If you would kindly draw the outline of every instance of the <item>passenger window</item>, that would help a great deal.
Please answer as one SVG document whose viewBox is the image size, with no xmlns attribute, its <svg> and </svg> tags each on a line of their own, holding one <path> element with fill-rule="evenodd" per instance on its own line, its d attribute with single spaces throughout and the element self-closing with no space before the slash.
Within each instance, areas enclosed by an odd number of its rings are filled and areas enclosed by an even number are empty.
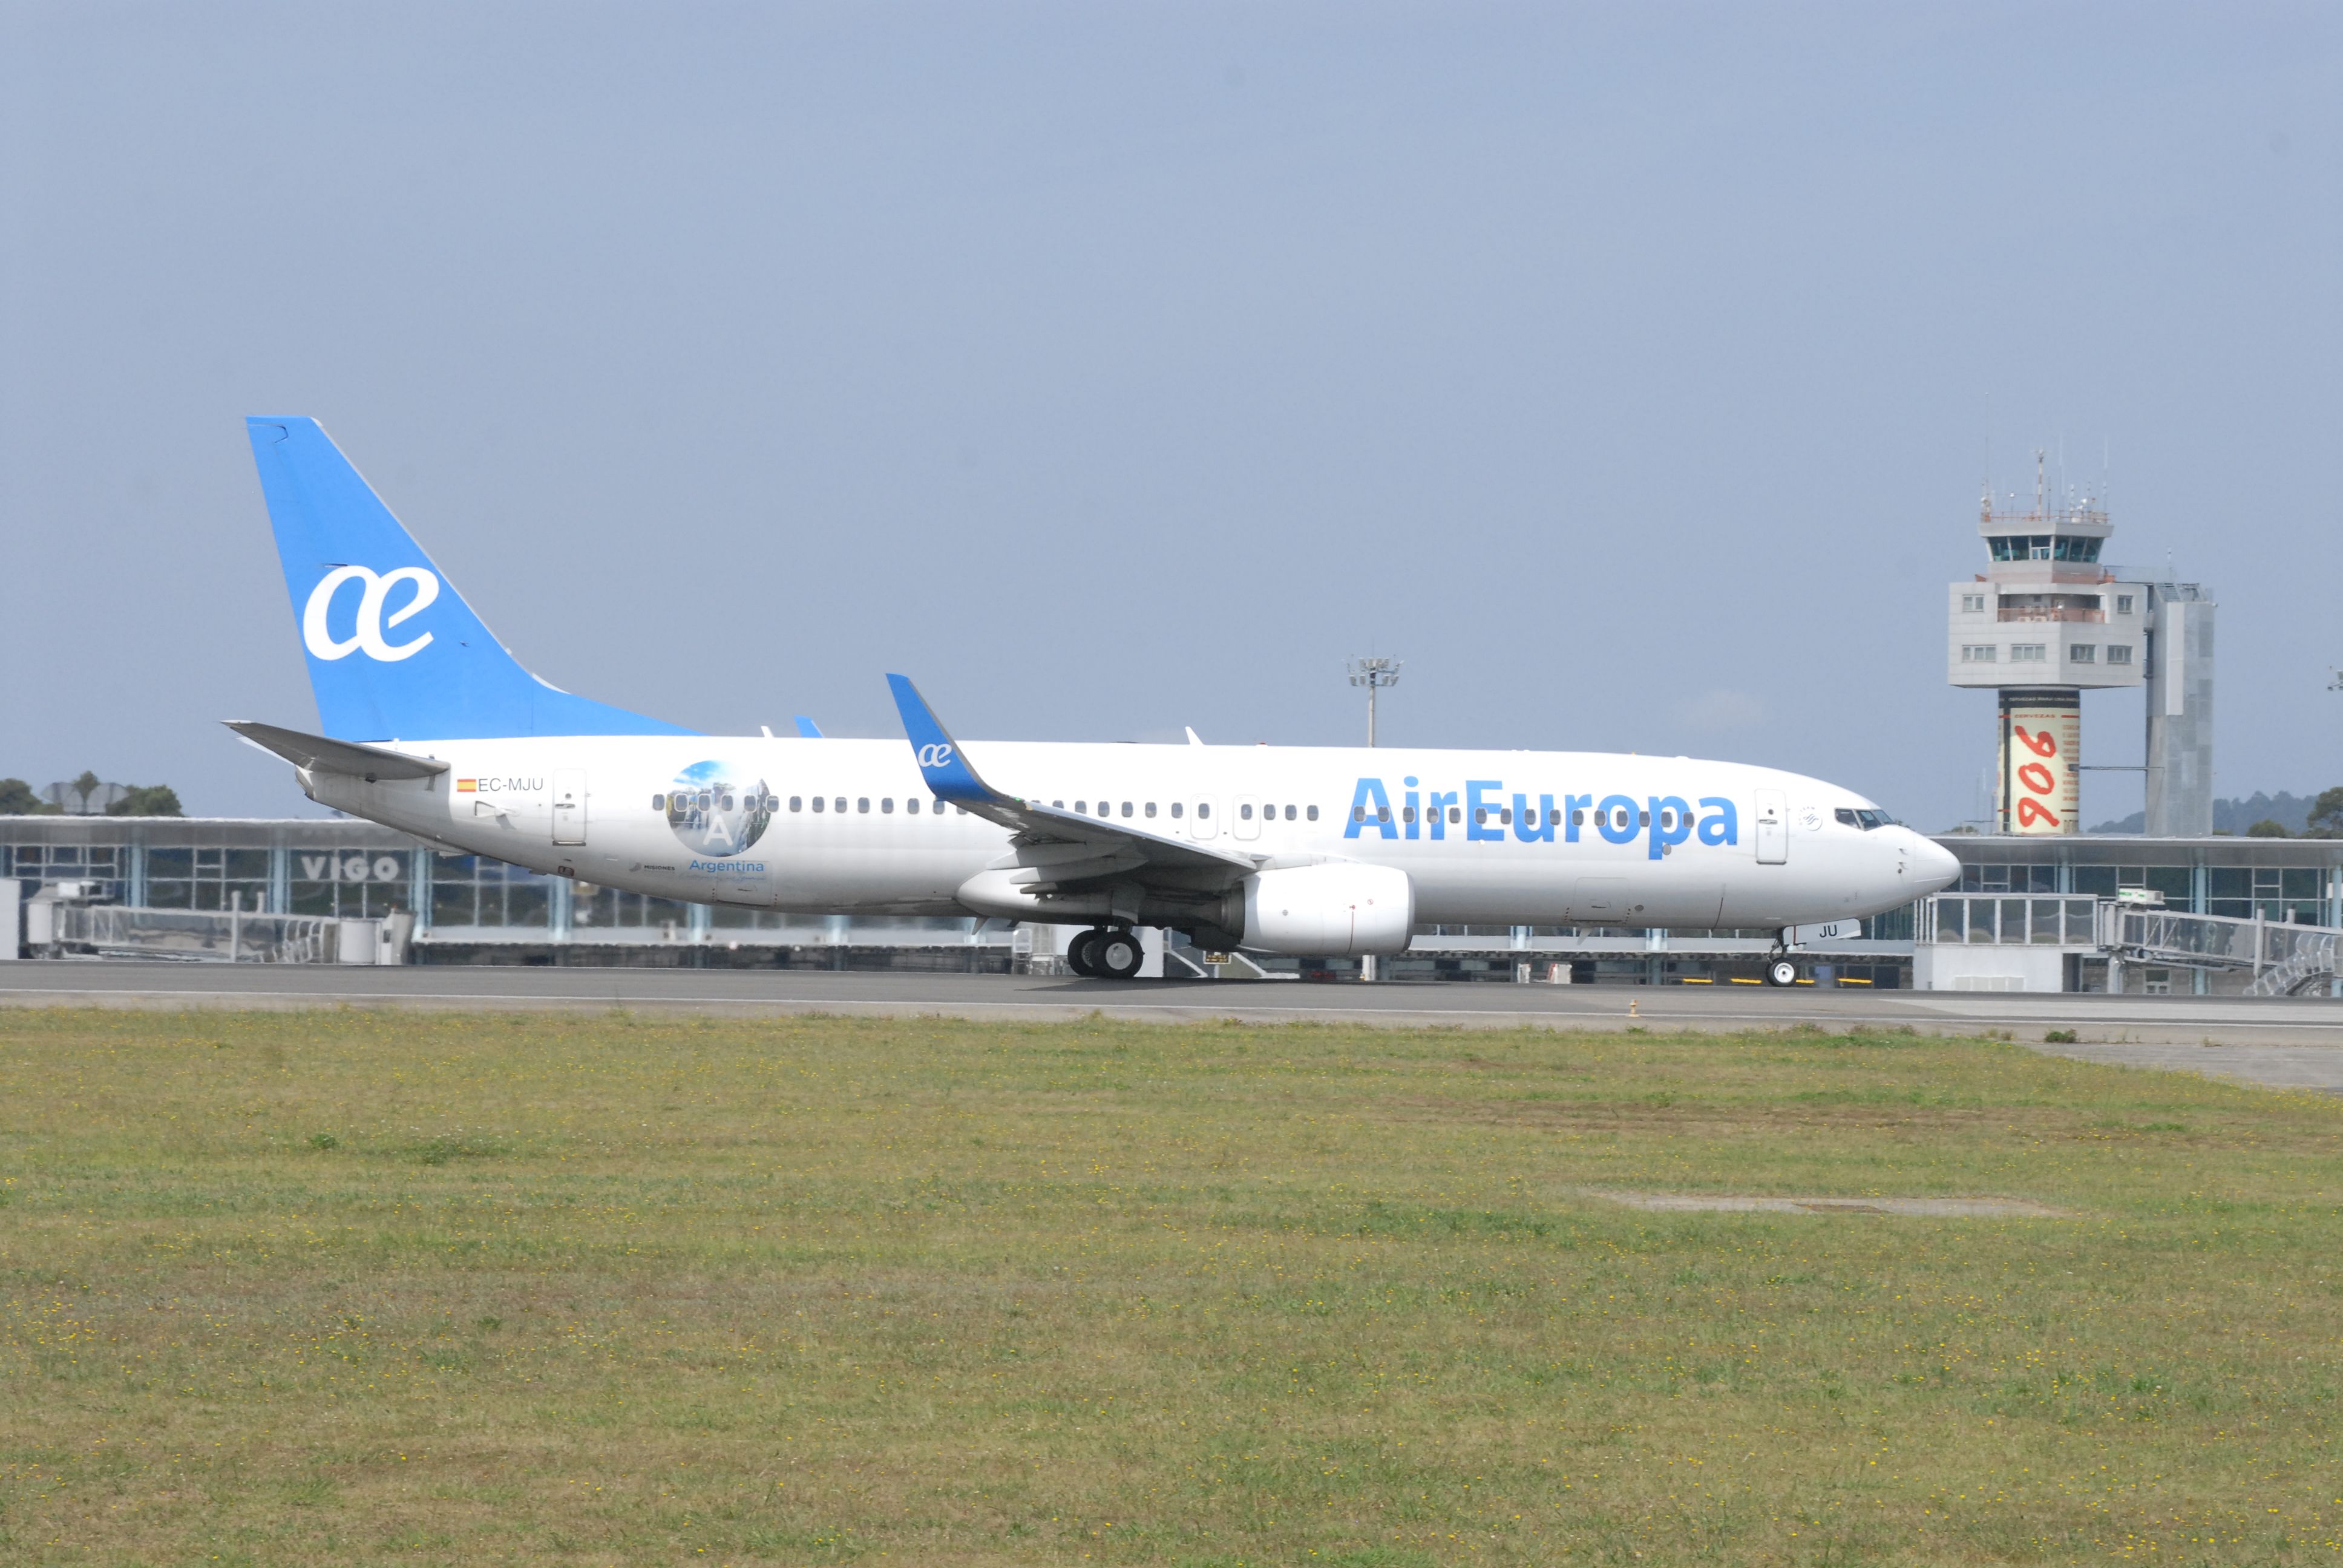
<svg viewBox="0 0 2343 1568">
<path fill-rule="evenodd" d="M 845 797 L 834 798 L 834 810 L 840 814 L 845 813 L 848 808 L 848 802 Z"/>
<path fill-rule="evenodd" d="M 1052 809 L 1064 809 L 1065 803 L 1061 799 L 1051 801 Z"/>
<path fill-rule="evenodd" d="M 1512 826 L 1512 808 L 1501 808 L 1499 813 L 1501 824 L 1508 826 Z"/>
<path fill-rule="evenodd" d="M 907 814 L 919 814 L 920 808 L 920 801 L 916 798 L 907 798 L 904 808 Z"/>
<path fill-rule="evenodd" d="M 729 812 L 734 809 L 734 798 L 729 794 L 720 798 L 720 809 Z"/>
<path fill-rule="evenodd" d="M 1315 805 L 1312 805 L 1307 808 L 1306 815 L 1309 820 L 1315 821 L 1319 817 L 1319 809 Z"/>
<path fill-rule="evenodd" d="M 1212 814 L 1212 809 L 1209 802 L 1200 802 L 1197 807 L 1197 817 L 1201 819 L 1209 819 Z"/>
<path fill-rule="evenodd" d="M 1248 803 L 1240 805 L 1240 819 L 1250 820 L 1253 818 L 1253 807 Z"/>
<path fill-rule="evenodd" d="M 870 809 L 870 798 L 857 798 L 857 810 L 861 813 L 868 813 Z"/>
<path fill-rule="evenodd" d="M 1157 806 L 1155 802 L 1151 801 L 1144 804 L 1144 817 L 1151 819 L 1154 818 L 1157 814 Z"/>
<path fill-rule="evenodd" d="M 825 798 L 817 797 L 812 799 L 812 809 L 815 813 L 822 813 L 825 809 Z"/>
<path fill-rule="evenodd" d="M 1182 803 L 1175 801 L 1170 806 L 1170 814 L 1174 819 L 1183 817 L 1184 808 Z"/>
<path fill-rule="evenodd" d="M 1449 809 L 1449 822 L 1453 825 L 1461 825 L 1462 819 L 1462 807 L 1452 806 Z"/>
<path fill-rule="evenodd" d="M 789 808 L 791 812 L 799 812 L 802 810 L 803 797 L 790 797 L 789 804 Z"/>
<path fill-rule="evenodd" d="M 1392 814 L 1389 807 L 1378 808 L 1377 814 L 1377 819 L 1379 823 L 1388 824 L 1392 819 Z"/>
<path fill-rule="evenodd" d="M 1415 823 L 1417 819 L 1417 812 L 1414 807 L 1404 807 L 1402 811 L 1402 819 L 1403 823 L 1412 824 Z"/>
<path fill-rule="evenodd" d="M 1133 815 L 1133 802 L 1124 800 L 1121 804 L 1121 815 L 1127 819 Z"/>
<path fill-rule="evenodd" d="M 1077 799 L 1074 803 L 1073 809 L 1077 813 L 1087 814 L 1088 808 L 1086 800 Z"/>
<path fill-rule="evenodd" d="M 665 810 L 665 798 L 664 793 L 653 795 L 652 801 L 652 809 L 657 810 Z"/>
<path fill-rule="evenodd" d="M 1353 822 L 1357 823 L 1363 823 L 1365 819 L 1364 807 L 1361 805 L 1354 805 L 1353 812 Z"/>
<path fill-rule="evenodd" d="M 1636 813 L 1636 825 L 1640 827 L 1649 827 L 1650 818 L 1648 811 Z"/>
<path fill-rule="evenodd" d="M 1474 821 L 1476 826 L 1485 826 L 1488 813 L 1486 808 L 1474 808 Z"/>
<path fill-rule="evenodd" d="M 894 808 L 894 802 L 892 798 L 882 798 L 880 801 L 880 809 L 882 814 L 892 814 Z"/>
<path fill-rule="evenodd" d="M 1573 826 L 1584 826 L 1585 816 L 1584 809 L 1573 810 L 1571 815 Z"/>
</svg>

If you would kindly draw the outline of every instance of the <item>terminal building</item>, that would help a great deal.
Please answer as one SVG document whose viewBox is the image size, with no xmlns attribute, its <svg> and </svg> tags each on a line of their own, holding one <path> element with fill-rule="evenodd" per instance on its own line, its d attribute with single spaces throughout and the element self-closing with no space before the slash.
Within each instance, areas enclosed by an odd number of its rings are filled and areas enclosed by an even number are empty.
<svg viewBox="0 0 2343 1568">
<path fill-rule="evenodd" d="M 1067 929 L 962 919 L 808 917 L 672 901 L 536 874 L 488 858 L 449 853 L 357 819 L 230 819 L 40 815 L 0 818 L 0 890 L 23 905 L 14 952 L 246 960 L 1048 971 L 1060 965 Z M 1959 889 L 1862 922 L 1860 930 L 1810 944 L 1798 954 L 1805 980 L 1819 984 L 1950 990 L 2109 990 L 2148 995 L 2311 990 L 2335 993 L 2335 932 L 2343 926 L 2343 839 L 1955 834 L 1937 839 L 1965 867 Z M 1622 984 L 1755 984 L 1775 933 L 1596 928 L 1423 928 L 1407 955 L 1383 962 L 1383 978 Z M 1154 955 L 1151 973 L 1355 979 L 1355 962 L 1209 954 L 1175 946 Z"/>
<path fill-rule="evenodd" d="M 1802 984 L 1928 990 L 2343 995 L 2335 960 L 2343 929 L 2343 839 L 2231 838 L 2211 833 L 2214 603 L 2200 585 L 2137 578 L 2101 559 L 2113 528 L 2104 506 L 2086 497 L 2053 503 L 2038 459 L 2032 509 L 1983 500 L 1978 525 L 1987 569 L 1949 586 L 1947 660 L 1952 685 L 1998 692 L 1998 783 L 1991 832 L 1939 837 L 1964 867 L 1960 887 L 1855 923 L 1816 930 L 1795 949 Z M 453 853 L 358 819 L 220 819 L 67 815 L 0 819 L 0 956 L 116 956 L 239 961 L 493 963 L 1061 972 L 1071 928 L 982 920 L 805 916 L 666 900 L 537 873 L 484 856 Z M 1144 975 L 1705 985 L 1756 983 L 1778 938 L 1774 930 L 1432 926 L 1418 928 L 1407 953 L 1380 962 L 1201 951 L 1178 936 L 1148 931 Z M 2147 735 L 2145 773 L 2146 833 L 2131 838 L 2080 833 L 2080 722 L 2084 690 L 2145 688 Z"/>
</svg>

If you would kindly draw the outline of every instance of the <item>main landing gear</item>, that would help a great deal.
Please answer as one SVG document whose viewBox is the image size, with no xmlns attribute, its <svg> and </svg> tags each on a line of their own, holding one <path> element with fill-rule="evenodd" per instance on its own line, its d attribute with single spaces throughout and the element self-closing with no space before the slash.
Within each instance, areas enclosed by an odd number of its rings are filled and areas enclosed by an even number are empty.
<svg viewBox="0 0 2343 1568">
<path fill-rule="evenodd" d="M 1091 978 L 1129 980 L 1138 975 L 1144 957 L 1139 937 L 1125 928 L 1099 928 L 1079 933 L 1068 946 L 1067 962 L 1076 974 Z"/>
</svg>

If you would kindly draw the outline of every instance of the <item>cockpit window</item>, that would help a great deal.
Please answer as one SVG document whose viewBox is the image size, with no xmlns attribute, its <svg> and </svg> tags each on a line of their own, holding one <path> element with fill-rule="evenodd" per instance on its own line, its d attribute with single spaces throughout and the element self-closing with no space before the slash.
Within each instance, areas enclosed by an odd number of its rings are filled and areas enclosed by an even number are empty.
<svg viewBox="0 0 2343 1568">
<path fill-rule="evenodd" d="M 1894 819 L 1885 811 L 1874 809 L 1857 809 L 1837 808 L 1833 815 L 1839 823 L 1867 831 L 1893 824 Z"/>
</svg>

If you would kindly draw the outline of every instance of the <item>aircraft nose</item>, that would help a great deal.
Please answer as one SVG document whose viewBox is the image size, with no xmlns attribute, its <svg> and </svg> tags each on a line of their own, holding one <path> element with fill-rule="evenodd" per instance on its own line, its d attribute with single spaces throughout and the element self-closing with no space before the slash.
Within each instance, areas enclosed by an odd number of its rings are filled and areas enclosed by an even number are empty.
<svg viewBox="0 0 2343 1568">
<path fill-rule="evenodd" d="M 1960 862 L 1952 852 L 1929 839 L 1914 832 L 1910 854 L 1910 871 L 1916 893 L 1933 893 L 1957 883 L 1961 875 Z"/>
</svg>

